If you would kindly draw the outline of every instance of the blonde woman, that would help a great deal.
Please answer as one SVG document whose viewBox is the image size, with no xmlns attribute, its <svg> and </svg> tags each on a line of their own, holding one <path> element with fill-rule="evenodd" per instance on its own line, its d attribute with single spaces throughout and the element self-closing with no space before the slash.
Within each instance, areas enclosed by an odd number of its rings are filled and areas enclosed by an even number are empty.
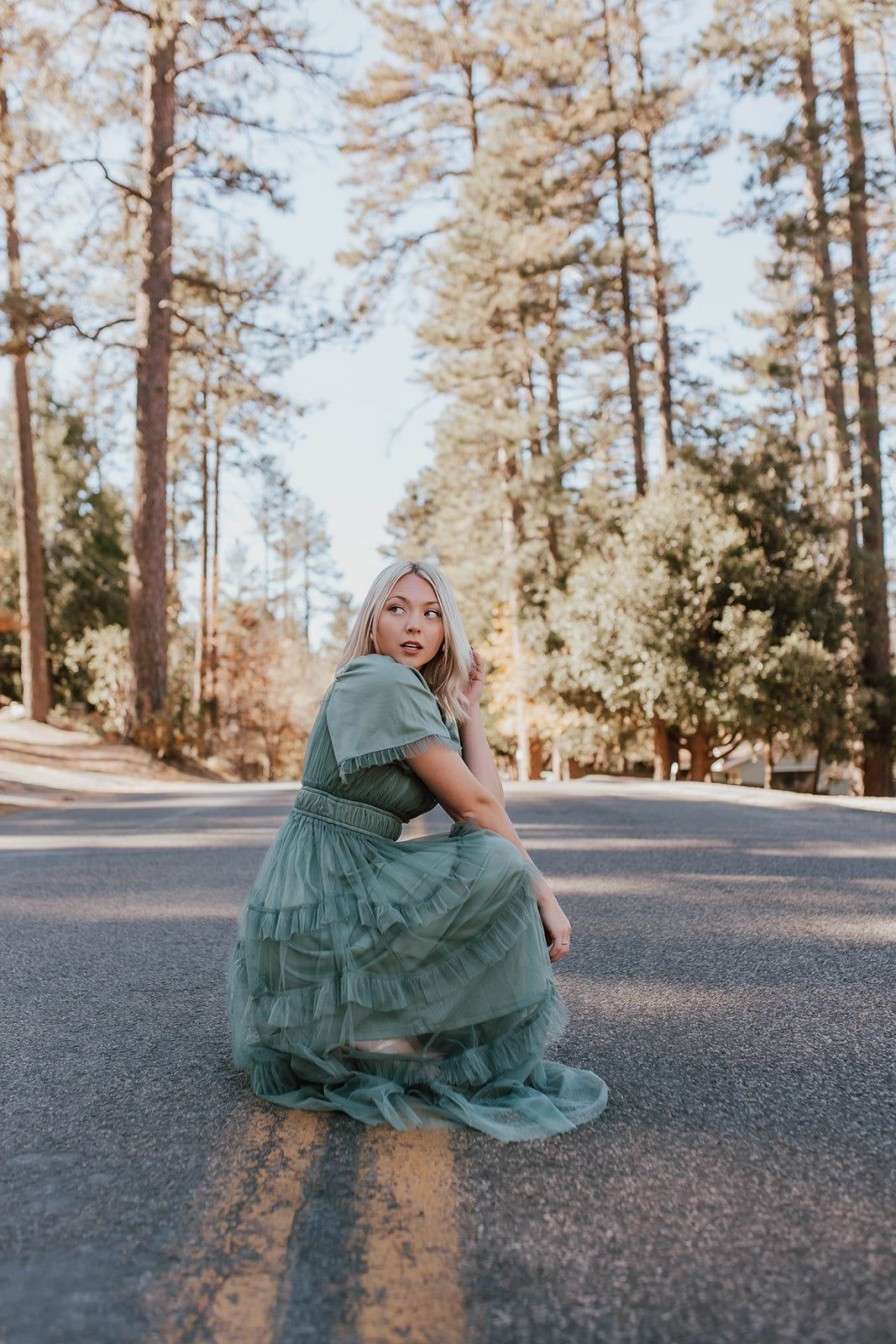
<svg viewBox="0 0 896 1344">
<path fill-rule="evenodd" d="M 598 1115 L 606 1105 L 607 1087 L 595 1074 L 542 1060 L 545 1043 L 561 1032 L 564 1014 L 550 967 L 570 950 L 570 925 L 550 887 L 532 864 L 503 807 L 503 791 L 487 744 L 478 705 L 484 685 L 481 661 L 470 649 L 452 592 L 436 566 L 420 562 L 391 564 L 373 581 L 311 732 L 296 804 L 268 852 L 242 910 L 238 944 L 231 960 L 229 1005 L 236 1065 L 248 1069 L 253 1090 L 268 1101 L 297 1109 L 342 1111 L 366 1123 L 396 1126 L 467 1125 L 503 1140 L 533 1139 L 564 1132 Z M 399 842 L 402 824 L 432 808 L 439 801 L 456 822 L 450 834 Z"/>
</svg>

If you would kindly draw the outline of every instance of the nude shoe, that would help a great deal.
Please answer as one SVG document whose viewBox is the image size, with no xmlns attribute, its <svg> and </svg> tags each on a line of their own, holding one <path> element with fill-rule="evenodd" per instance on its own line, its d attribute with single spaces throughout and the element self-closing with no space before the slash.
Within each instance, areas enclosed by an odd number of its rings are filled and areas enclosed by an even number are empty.
<svg viewBox="0 0 896 1344">
<path fill-rule="evenodd" d="M 353 1048 L 370 1053 L 378 1053 L 419 1057 L 432 1061 L 439 1061 L 443 1058 L 441 1054 L 424 1048 L 422 1042 L 416 1037 L 408 1038 L 391 1038 L 375 1040 L 356 1040 L 353 1044 Z"/>
<path fill-rule="evenodd" d="M 405 1055 L 417 1055 L 422 1053 L 422 1043 L 415 1037 L 410 1038 L 392 1038 L 373 1040 L 357 1040 L 353 1043 L 355 1048 L 366 1052 Z"/>
</svg>

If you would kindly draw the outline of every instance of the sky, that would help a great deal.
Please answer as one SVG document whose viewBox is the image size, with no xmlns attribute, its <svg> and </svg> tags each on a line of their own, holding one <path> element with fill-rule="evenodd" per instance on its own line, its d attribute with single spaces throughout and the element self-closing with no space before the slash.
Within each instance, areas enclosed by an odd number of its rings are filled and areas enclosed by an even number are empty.
<svg viewBox="0 0 896 1344">
<path fill-rule="evenodd" d="M 295 363 L 287 383 L 296 400 L 314 405 L 295 425 L 294 437 L 282 448 L 282 459 L 294 485 L 327 514 L 336 562 L 343 572 L 345 586 L 359 599 L 385 561 L 378 548 L 385 542 L 385 521 L 407 483 L 429 460 L 429 429 L 436 410 L 424 387 L 415 381 L 414 326 L 419 315 L 410 303 L 359 347 L 329 346 Z M 751 336 L 738 325 L 736 313 L 752 305 L 750 289 L 757 279 L 756 259 L 764 243 L 759 235 L 725 232 L 722 226 L 741 200 L 747 165 L 736 136 L 739 129 L 756 128 L 781 112 L 757 100 L 736 110 L 730 146 L 714 157 L 702 182 L 690 184 L 663 219 L 665 238 L 681 250 L 693 281 L 699 264 L 699 287 L 679 320 L 704 337 L 704 359 L 749 342 Z M 291 168 L 296 211 L 269 221 L 270 235 L 292 264 L 339 293 L 351 283 L 350 274 L 335 261 L 335 253 L 349 241 L 343 164 L 334 143 L 319 142 L 298 152 Z M 350 64 L 358 70 L 375 49 L 374 37 L 350 0 L 310 0 L 308 11 L 320 46 L 356 53 Z M 698 29 L 711 8 L 710 0 L 676 0 L 688 29 Z M 224 516 L 224 541 L 246 536 L 247 513 L 238 503 Z"/>
</svg>

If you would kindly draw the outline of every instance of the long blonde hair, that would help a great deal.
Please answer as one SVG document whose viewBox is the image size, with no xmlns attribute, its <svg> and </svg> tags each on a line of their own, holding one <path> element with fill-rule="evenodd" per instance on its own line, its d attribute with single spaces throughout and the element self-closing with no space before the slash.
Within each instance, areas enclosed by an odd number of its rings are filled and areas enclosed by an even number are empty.
<svg viewBox="0 0 896 1344">
<path fill-rule="evenodd" d="M 375 629 L 383 604 L 397 582 L 407 574 L 413 573 L 430 583 L 434 590 L 442 611 L 444 638 L 440 651 L 420 671 L 439 702 L 450 717 L 461 725 L 470 713 L 465 691 L 469 677 L 472 652 L 455 598 L 447 580 L 435 564 L 424 561 L 395 561 L 376 576 L 363 601 L 339 660 L 338 670 L 356 658 L 379 652 L 376 646 Z"/>
</svg>

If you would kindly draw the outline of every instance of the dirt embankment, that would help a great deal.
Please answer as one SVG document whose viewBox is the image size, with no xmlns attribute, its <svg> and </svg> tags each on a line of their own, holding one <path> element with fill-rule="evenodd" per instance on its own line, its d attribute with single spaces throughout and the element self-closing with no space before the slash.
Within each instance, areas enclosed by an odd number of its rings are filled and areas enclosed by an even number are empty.
<svg viewBox="0 0 896 1344">
<path fill-rule="evenodd" d="M 179 767 L 159 760 L 150 753 L 131 744 L 110 742 L 89 729 L 37 723 L 16 716 L 13 707 L 0 709 L 0 810 L 65 803 L 87 795 L 167 791 L 179 786 L 225 782 L 223 777 L 197 763 Z"/>
</svg>

